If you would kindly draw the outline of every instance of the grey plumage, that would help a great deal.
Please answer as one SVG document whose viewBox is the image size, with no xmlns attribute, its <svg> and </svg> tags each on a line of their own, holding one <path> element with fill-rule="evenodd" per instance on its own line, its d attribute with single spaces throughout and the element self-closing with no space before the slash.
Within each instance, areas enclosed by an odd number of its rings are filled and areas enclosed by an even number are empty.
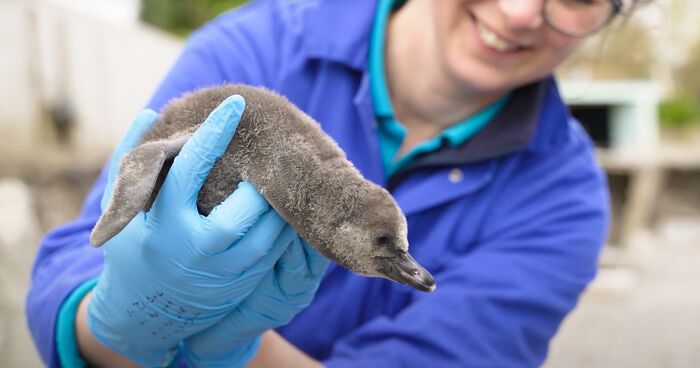
<svg viewBox="0 0 700 368">
<path fill-rule="evenodd" d="M 163 111 L 157 122 L 144 136 L 141 143 L 122 159 L 119 174 L 110 203 L 96 225 L 91 236 L 91 242 L 98 247 L 122 230 L 139 211 L 149 209 L 174 158 L 194 131 L 223 100 L 237 93 L 245 98 L 246 106 L 235 135 L 221 159 L 215 164 L 200 191 L 198 199 L 198 210 L 205 215 L 221 202 L 244 180 L 251 182 L 285 220 L 292 225 L 307 242 L 325 256 L 358 274 L 383 277 L 406 283 L 423 291 L 432 291 L 435 287 L 433 277 L 408 255 L 408 247 L 406 221 L 394 200 L 386 190 L 364 179 L 333 140 L 322 132 L 317 122 L 295 107 L 283 97 L 265 89 L 242 85 L 224 85 L 199 90 L 171 102 Z"/>
</svg>

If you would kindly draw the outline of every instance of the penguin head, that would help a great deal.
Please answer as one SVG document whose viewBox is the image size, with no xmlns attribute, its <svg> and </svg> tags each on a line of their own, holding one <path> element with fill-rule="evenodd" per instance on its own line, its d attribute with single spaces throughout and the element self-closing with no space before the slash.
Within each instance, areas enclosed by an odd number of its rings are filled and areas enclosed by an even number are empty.
<svg viewBox="0 0 700 368">
<path fill-rule="evenodd" d="M 354 199 L 350 215 L 345 217 L 341 223 L 335 227 L 337 231 L 332 241 L 329 257 L 344 266 L 356 272 L 367 276 L 380 277 L 403 283 L 422 291 L 433 291 L 435 287 L 435 280 L 429 272 L 414 260 L 408 252 L 408 244 L 406 219 L 388 191 L 378 185 L 371 185 L 363 188 Z"/>
</svg>

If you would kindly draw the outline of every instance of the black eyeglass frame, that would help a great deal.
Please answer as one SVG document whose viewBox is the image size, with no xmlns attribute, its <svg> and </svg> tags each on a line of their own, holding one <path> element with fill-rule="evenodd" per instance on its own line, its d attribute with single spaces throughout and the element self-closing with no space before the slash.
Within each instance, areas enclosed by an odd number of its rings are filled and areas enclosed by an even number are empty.
<svg viewBox="0 0 700 368">
<path fill-rule="evenodd" d="M 553 23 L 549 18 L 547 14 L 547 2 L 551 0 L 544 0 L 542 8 L 542 16 L 548 26 L 561 33 L 570 37 L 579 38 L 584 38 L 593 34 L 599 31 L 612 22 L 612 21 L 617 15 L 621 14 L 623 10 L 623 6 L 622 1 L 618 0 L 606 0 L 612 5 L 612 10 L 606 21 L 600 24 L 600 25 L 593 29 L 584 33 L 579 34 L 567 31 L 562 29 L 558 26 Z"/>
</svg>

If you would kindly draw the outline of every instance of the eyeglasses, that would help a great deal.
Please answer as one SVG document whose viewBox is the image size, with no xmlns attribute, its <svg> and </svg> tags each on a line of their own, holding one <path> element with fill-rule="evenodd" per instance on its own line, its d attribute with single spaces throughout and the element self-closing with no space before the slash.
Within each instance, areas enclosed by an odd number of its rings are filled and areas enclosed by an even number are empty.
<svg viewBox="0 0 700 368">
<path fill-rule="evenodd" d="M 558 31 L 566 35 L 573 37 L 584 37 L 593 33 L 599 30 L 609 23 L 616 15 L 622 11 L 622 4 L 621 0 L 544 0 L 543 13 L 543 17 L 547 24 Z"/>
</svg>

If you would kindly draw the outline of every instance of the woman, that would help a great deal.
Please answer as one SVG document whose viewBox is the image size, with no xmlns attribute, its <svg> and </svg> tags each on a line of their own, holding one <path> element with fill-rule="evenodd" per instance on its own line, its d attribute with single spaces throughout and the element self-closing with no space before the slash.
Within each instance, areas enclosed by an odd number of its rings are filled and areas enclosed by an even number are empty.
<svg viewBox="0 0 700 368">
<path fill-rule="evenodd" d="M 230 97 L 211 115 L 175 161 L 163 190 L 172 198 L 158 205 L 108 243 L 104 254 L 89 250 L 87 236 L 111 190 L 107 169 L 95 185 L 78 220 L 48 234 L 37 258 L 27 310 L 35 342 L 49 366 L 90 363 L 109 365 L 163 365 L 180 360 L 196 366 L 244 366 L 251 359 L 250 366 L 327 367 L 531 367 L 543 364 L 550 339 L 594 275 L 608 220 L 608 197 L 604 175 L 594 163 L 592 144 L 564 106 L 551 73 L 572 54 L 586 36 L 602 28 L 620 13 L 622 4 L 615 0 L 451 0 L 371 1 L 257 1 L 224 15 L 193 35 L 180 58 L 147 106 L 157 112 L 169 99 L 200 87 L 227 82 L 261 85 L 281 93 L 321 123 L 366 177 L 390 189 L 407 217 L 412 255 L 437 277 L 438 290 L 426 295 L 382 280 L 357 277 L 331 265 L 319 285 L 326 264 L 283 223 L 254 190 L 244 184 L 222 204 L 217 218 L 190 216 L 200 183 L 232 136 L 245 103 L 240 97 Z M 142 113 L 118 148 L 111 166 L 135 142 L 156 113 Z M 177 305 L 188 312 L 170 313 Z M 225 231 L 198 231 L 226 227 Z"/>
</svg>

